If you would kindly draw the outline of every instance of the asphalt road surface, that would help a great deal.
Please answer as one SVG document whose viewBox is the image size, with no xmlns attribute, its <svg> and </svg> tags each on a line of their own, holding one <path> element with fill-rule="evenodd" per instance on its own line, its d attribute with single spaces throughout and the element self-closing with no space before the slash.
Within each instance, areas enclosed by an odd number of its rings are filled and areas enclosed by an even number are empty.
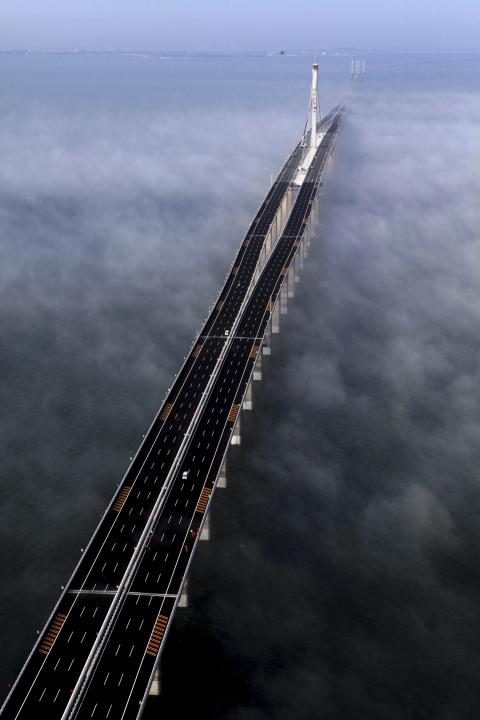
<svg viewBox="0 0 480 720">
<path fill-rule="evenodd" d="M 2 709 L 4 718 L 61 718 L 76 688 L 79 700 L 70 710 L 69 718 L 136 718 L 141 710 L 162 647 L 241 404 L 278 293 L 304 232 L 323 168 L 332 148 L 342 115 L 340 110 L 334 117 L 301 188 L 285 228 L 247 302 L 247 297 L 268 230 L 283 200 L 301 157 L 301 148 L 297 146 L 280 173 L 254 219 L 213 310 L 94 535 Z M 98 637 L 105 638 L 95 655 L 91 655 Z M 91 671 L 85 678 L 82 673 L 88 660 Z"/>
</svg>

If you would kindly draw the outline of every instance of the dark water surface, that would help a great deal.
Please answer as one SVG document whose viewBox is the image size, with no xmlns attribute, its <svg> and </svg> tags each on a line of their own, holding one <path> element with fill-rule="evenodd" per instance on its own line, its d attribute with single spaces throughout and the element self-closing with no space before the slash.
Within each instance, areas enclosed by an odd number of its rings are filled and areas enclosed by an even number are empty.
<svg viewBox="0 0 480 720">
<path fill-rule="evenodd" d="M 322 191 L 322 221 L 312 253 L 254 395 L 254 413 L 244 413 L 242 447 L 229 453 L 229 488 L 216 494 L 211 520 L 211 542 L 201 544 L 191 571 L 191 607 L 178 613 L 163 659 L 163 695 L 151 703 L 145 717 L 201 717 L 249 720 L 476 718 L 480 715 L 479 673 L 480 349 L 480 133 L 479 61 L 473 58 L 377 57 L 345 124 Z M 4 691 L 15 676 L 164 395 L 268 185 L 303 128 L 309 85 L 310 57 L 172 59 L 104 57 L 0 56 L 0 313 L 1 490 L 0 677 Z M 321 97 L 325 111 L 343 94 L 348 78 L 349 58 L 321 62 Z"/>
</svg>

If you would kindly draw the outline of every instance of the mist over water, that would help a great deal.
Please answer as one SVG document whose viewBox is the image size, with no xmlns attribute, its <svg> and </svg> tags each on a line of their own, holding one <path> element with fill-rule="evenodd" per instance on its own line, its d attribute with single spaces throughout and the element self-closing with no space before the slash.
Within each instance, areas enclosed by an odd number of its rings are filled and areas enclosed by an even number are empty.
<svg viewBox="0 0 480 720">
<path fill-rule="evenodd" d="M 242 447 L 229 452 L 229 489 L 216 493 L 212 510 L 212 542 L 201 544 L 191 570 L 191 608 L 179 611 L 163 659 L 163 696 L 146 711 L 147 718 L 165 713 L 245 720 L 316 718 L 474 718 L 479 713 L 479 433 L 479 284 L 480 100 L 476 86 L 480 61 L 469 60 L 377 69 L 368 76 L 345 123 L 322 192 L 322 220 L 297 292 L 264 366 L 264 382 L 255 385 L 253 413 L 242 415 Z M 3 686 L 14 679 L 106 505 L 175 374 L 270 183 L 303 128 L 309 88 L 309 58 L 243 58 L 160 61 L 118 58 L 11 57 L 0 59 L 0 149 L 0 256 L 1 490 L 0 674 Z M 321 63 L 321 96 L 324 112 L 341 97 L 348 80 L 349 60 L 341 57 Z M 378 64 L 394 64 L 398 58 L 378 58 Z"/>
</svg>

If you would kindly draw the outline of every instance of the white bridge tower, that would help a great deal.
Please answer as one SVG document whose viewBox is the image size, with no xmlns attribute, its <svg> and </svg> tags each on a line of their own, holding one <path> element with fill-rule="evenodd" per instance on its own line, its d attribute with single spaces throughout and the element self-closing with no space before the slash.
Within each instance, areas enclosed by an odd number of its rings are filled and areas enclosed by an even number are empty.
<svg viewBox="0 0 480 720">
<path fill-rule="evenodd" d="M 310 125 L 311 129 L 310 142 L 310 149 L 316 150 L 318 145 L 317 142 L 317 134 L 316 130 L 317 126 L 318 90 L 318 64 L 312 64 L 312 79 L 310 103 Z"/>
<path fill-rule="evenodd" d="M 293 185 L 300 186 L 303 182 L 320 143 L 324 137 L 324 133 L 318 132 L 318 124 L 321 120 L 321 114 L 319 109 L 318 96 L 318 63 L 312 64 L 312 78 L 310 100 L 309 112 L 302 141 L 303 152 L 301 162 L 296 175 L 293 181 Z M 309 141 L 307 142 L 309 131 L 310 131 Z"/>
</svg>

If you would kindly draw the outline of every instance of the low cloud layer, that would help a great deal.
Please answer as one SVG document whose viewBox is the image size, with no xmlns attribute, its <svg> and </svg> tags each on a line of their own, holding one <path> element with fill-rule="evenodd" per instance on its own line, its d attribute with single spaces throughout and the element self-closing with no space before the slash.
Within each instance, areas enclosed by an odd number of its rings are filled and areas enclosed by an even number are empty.
<svg viewBox="0 0 480 720">
<path fill-rule="evenodd" d="M 196 603 L 165 660 L 165 685 L 181 674 L 207 697 L 208 716 L 243 720 L 337 718 L 473 718 L 480 711 L 478 643 L 480 578 L 478 570 L 480 487 L 480 406 L 478 401 L 480 342 L 479 139 L 480 98 L 473 92 L 452 92 L 450 80 L 463 69 L 445 69 L 445 88 L 421 66 L 414 75 L 402 70 L 373 74 L 365 83 L 344 126 L 323 191 L 322 218 L 312 256 L 265 371 L 266 378 L 254 396 L 254 413 L 245 419 L 243 448 L 230 455 L 231 485 L 225 495 L 217 493 L 212 522 L 215 550 L 201 548 L 195 569 Z M 171 710 L 179 695 L 167 689 L 165 703 Z M 208 656 L 205 673 L 198 669 L 197 652 Z"/>
<path fill-rule="evenodd" d="M 191 572 L 192 609 L 179 612 L 165 653 L 163 710 L 233 720 L 293 720 L 366 718 L 459 720 L 478 716 L 479 538 L 479 279 L 480 101 L 467 66 L 421 68 L 373 72 L 363 86 L 346 121 L 322 191 L 322 217 L 311 257 L 265 369 L 265 381 L 255 387 L 254 412 L 243 416 L 243 445 L 229 456 L 229 488 L 216 494 L 212 514 L 212 541 L 201 545 Z M 71 143 L 72 116 L 52 118 L 44 108 L 3 120 L 0 143 L 5 152 L 0 177 L 2 323 L 2 538 L 2 637 L 9 651 L 2 656 L 2 680 L 11 680 L 70 570 L 180 363 L 268 185 L 269 171 L 278 167 L 298 134 L 298 116 L 288 103 L 283 115 L 263 97 L 253 97 L 246 113 L 230 112 L 224 95 L 217 110 L 204 107 L 154 118 L 137 113 L 86 113 L 75 123 L 75 143 Z M 234 147 L 225 131 L 225 122 L 236 130 Z"/>
<path fill-rule="evenodd" d="M 309 80 L 308 62 L 290 64 L 288 80 L 280 86 L 276 69 L 265 59 L 244 67 L 244 60 L 155 61 L 13 56 L 3 60 L 0 70 L 9 80 L 0 93 L 2 166 L 0 170 L 0 284 L 1 294 L 0 355 L 2 426 L 0 430 L 2 506 L 0 524 L 1 558 L 0 633 L 8 652 L 2 653 L 0 671 L 2 690 L 13 680 L 71 571 L 163 398 L 226 274 L 245 232 L 270 183 L 270 172 L 277 172 L 301 131 Z M 236 83 L 225 82 L 224 69 L 229 63 Z M 290 101 L 287 109 L 279 113 L 278 98 Z M 263 82 L 253 83 L 260 70 Z"/>
</svg>

